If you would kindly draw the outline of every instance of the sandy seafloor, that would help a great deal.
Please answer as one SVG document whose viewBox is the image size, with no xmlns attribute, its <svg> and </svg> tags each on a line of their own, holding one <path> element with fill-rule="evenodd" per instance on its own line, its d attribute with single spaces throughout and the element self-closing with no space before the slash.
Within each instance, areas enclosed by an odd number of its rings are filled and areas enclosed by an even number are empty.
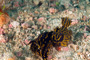
<svg viewBox="0 0 90 60">
<path fill-rule="evenodd" d="M 54 49 L 56 48 L 52 48 L 52 50 L 48 58 L 48 60 L 90 60 L 90 0 L 1 0 L 0 2 L 4 1 L 2 2 L 5 2 L 0 5 L 1 7 L 4 6 L 4 11 L 8 13 L 10 18 L 10 21 L 1 28 L 0 29 L 0 60 L 42 60 L 38 57 L 33 56 L 33 54 L 30 50 L 30 45 L 25 45 L 27 44 L 32 40 L 33 40 L 38 37 L 38 35 L 47 31 L 53 31 L 54 28 L 58 26 L 59 27 L 63 26 L 62 25 L 61 22 L 61 18 L 63 17 L 67 17 L 73 21 L 68 29 L 71 30 L 72 30 L 72 40 L 71 38 L 70 42 L 67 47 L 62 47 L 60 52 Z"/>
</svg>

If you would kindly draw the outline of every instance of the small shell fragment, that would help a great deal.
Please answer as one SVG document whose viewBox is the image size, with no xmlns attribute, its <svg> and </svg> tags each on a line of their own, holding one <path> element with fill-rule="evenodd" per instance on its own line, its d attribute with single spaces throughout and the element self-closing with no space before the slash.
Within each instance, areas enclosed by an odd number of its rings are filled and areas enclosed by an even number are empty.
<svg viewBox="0 0 90 60">
<path fill-rule="evenodd" d="M 79 47 L 78 45 L 70 44 L 69 47 L 74 49 L 74 51 L 76 51 L 80 48 Z"/>
</svg>

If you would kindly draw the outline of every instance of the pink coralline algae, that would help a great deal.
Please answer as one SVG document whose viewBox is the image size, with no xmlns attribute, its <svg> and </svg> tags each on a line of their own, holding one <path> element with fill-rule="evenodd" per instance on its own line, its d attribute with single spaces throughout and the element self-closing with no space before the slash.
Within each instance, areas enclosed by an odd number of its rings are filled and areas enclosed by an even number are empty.
<svg viewBox="0 0 90 60">
<path fill-rule="evenodd" d="M 76 19 L 72 19 L 72 21 L 71 25 L 74 25 L 78 23 L 78 20 Z"/>
<path fill-rule="evenodd" d="M 52 4 L 49 6 L 55 7 L 56 5 L 57 4 Z"/>
<path fill-rule="evenodd" d="M 0 28 L 0 34 L 3 34 L 4 29 Z"/>
<path fill-rule="evenodd" d="M 84 33 L 84 38 L 86 38 L 87 37 L 87 33 Z M 87 28 L 85 25 L 84 32 L 86 32 L 86 28 Z"/>
<path fill-rule="evenodd" d="M 52 27 L 48 26 L 47 28 L 50 29 Z"/>
<path fill-rule="evenodd" d="M 50 8 L 49 11 L 51 13 L 56 13 L 58 11 L 56 9 L 52 8 Z"/>
<path fill-rule="evenodd" d="M 19 2 L 18 1 L 14 3 L 15 8 L 16 7 L 19 7 Z"/>
<path fill-rule="evenodd" d="M 49 55 L 48 58 L 50 60 L 52 57 L 52 55 Z"/>
<path fill-rule="evenodd" d="M 13 27 L 12 24 L 9 24 L 9 28 L 12 28 Z"/>
<path fill-rule="evenodd" d="M 3 35 L 0 35 L 0 43 L 6 43 L 6 41 Z"/>
<path fill-rule="evenodd" d="M 40 17 L 38 20 L 39 22 L 43 22 L 41 21 L 45 22 L 45 18 L 44 17 Z"/>
<path fill-rule="evenodd" d="M 22 52 L 17 52 L 17 56 L 22 56 Z"/>
<path fill-rule="evenodd" d="M 56 47 L 56 50 L 59 51 L 68 51 L 69 49 L 69 47 L 63 47 L 59 46 L 61 47 Z"/>
<path fill-rule="evenodd" d="M 29 42 L 26 38 L 25 43 L 25 44 L 29 44 L 30 40 Z"/>
<path fill-rule="evenodd" d="M 69 47 L 62 47 L 62 51 L 68 51 L 69 49 Z"/>
<path fill-rule="evenodd" d="M 27 23 L 23 23 L 21 26 L 26 29 L 27 28 L 29 27 L 29 24 Z"/>
</svg>

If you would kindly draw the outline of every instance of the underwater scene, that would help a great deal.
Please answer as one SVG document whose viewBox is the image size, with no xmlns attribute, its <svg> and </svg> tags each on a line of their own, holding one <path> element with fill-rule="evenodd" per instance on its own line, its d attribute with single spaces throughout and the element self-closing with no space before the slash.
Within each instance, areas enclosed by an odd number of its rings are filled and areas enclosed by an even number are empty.
<svg viewBox="0 0 90 60">
<path fill-rule="evenodd" d="M 90 0 L 0 0 L 0 60 L 90 60 Z"/>
</svg>

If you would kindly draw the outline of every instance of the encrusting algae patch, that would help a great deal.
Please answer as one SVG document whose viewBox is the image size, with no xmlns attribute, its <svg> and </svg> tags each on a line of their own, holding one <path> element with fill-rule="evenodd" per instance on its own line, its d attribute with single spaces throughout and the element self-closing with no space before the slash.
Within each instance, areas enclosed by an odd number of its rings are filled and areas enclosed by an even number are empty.
<svg viewBox="0 0 90 60">
<path fill-rule="evenodd" d="M 5 24 L 7 24 L 10 20 L 10 18 L 8 14 L 6 13 L 4 13 L 0 8 L 0 27 L 1 27 Z"/>
</svg>

